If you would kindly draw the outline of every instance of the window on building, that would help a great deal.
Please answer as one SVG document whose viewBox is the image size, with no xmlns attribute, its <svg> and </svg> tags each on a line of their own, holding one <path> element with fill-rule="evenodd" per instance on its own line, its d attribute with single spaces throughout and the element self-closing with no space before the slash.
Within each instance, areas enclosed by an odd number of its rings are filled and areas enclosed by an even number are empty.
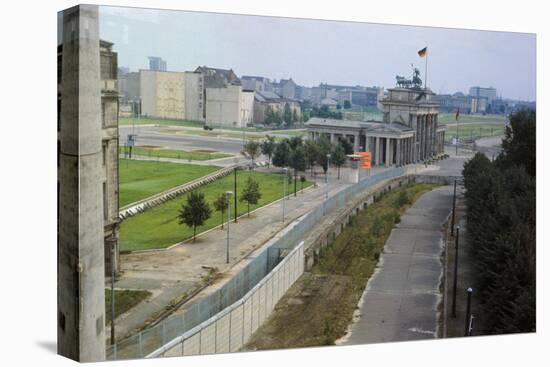
<svg viewBox="0 0 550 367">
<path fill-rule="evenodd" d="M 106 103 L 102 102 L 101 107 L 101 111 L 102 127 L 105 127 L 106 121 L 106 115 L 105 104 Z"/>
<path fill-rule="evenodd" d="M 105 221 L 109 220 L 108 219 L 108 210 L 107 193 L 106 182 L 103 182 L 102 188 L 103 200 L 103 216 Z"/>
<path fill-rule="evenodd" d="M 104 167 L 106 165 L 107 157 L 107 152 L 108 144 L 105 140 L 102 144 L 102 163 Z"/>
<path fill-rule="evenodd" d="M 58 97 L 57 102 L 57 130 L 59 133 L 61 126 L 61 97 Z"/>
</svg>

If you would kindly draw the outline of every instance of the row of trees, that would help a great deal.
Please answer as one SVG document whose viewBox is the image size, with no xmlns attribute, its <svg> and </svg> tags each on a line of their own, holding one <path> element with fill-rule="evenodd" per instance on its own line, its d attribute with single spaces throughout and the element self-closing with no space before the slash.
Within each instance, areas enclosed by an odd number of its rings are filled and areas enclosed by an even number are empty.
<svg viewBox="0 0 550 367">
<path fill-rule="evenodd" d="M 206 201 L 204 193 L 195 189 L 187 195 L 187 200 L 183 203 L 178 215 L 179 223 L 184 224 L 193 229 L 193 242 L 195 241 L 197 228 L 205 223 L 212 215 L 212 210 L 210 204 Z M 250 217 L 250 204 L 254 205 L 258 203 L 262 195 L 257 181 L 251 175 L 247 180 L 240 196 L 239 201 L 247 203 L 247 213 Z M 224 219 L 224 215 L 231 200 L 226 193 L 220 193 L 216 198 L 212 204 L 216 211 L 220 212 L 221 218 L 221 229 L 223 229 Z"/>
<path fill-rule="evenodd" d="M 469 241 L 472 245 L 477 273 L 478 294 L 482 302 L 483 325 L 486 333 L 493 334 L 535 331 L 536 321 L 535 303 L 536 257 L 535 245 L 536 235 L 536 209 L 535 126 L 535 111 L 524 111 L 512 115 L 502 145 L 503 150 L 500 156 L 493 162 L 480 152 L 465 164 L 463 173 L 466 192 L 468 231 Z"/>
<path fill-rule="evenodd" d="M 331 111 L 329 107 L 326 105 L 320 106 L 322 107 L 313 106 L 309 112 L 309 116 L 312 117 L 328 118 L 335 119 L 341 119 L 344 117 L 343 116 L 342 112 L 338 111 Z"/>
<path fill-rule="evenodd" d="M 265 114 L 264 123 L 267 125 L 274 125 L 280 128 L 283 124 L 286 127 L 292 127 L 295 123 L 299 122 L 303 122 L 302 116 L 298 114 L 297 109 L 291 109 L 289 104 L 285 103 L 282 113 L 278 110 L 273 109 L 269 104 L 265 110 Z"/>
<path fill-rule="evenodd" d="M 272 136 L 267 136 L 265 140 L 260 144 L 261 153 L 268 157 L 268 162 L 277 167 L 285 167 L 293 169 L 294 183 L 294 193 L 296 196 L 296 185 L 299 172 L 304 172 L 309 168 L 313 176 L 313 170 L 315 165 L 319 165 L 326 175 L 329 163 L 338 169 L 338 179 L 340 179 L 340 169 L 344 164 L 346 160 L 346 154 L 350 154 L 354 151 L 351 145 L 345 138 L 341 140 L 333 146 L 327 137 L 323 136 L 316 140 L 308 140 L 304 141 L 301 137 L 294 137 L 282 140 L 278 143 Z"/>
</svg>

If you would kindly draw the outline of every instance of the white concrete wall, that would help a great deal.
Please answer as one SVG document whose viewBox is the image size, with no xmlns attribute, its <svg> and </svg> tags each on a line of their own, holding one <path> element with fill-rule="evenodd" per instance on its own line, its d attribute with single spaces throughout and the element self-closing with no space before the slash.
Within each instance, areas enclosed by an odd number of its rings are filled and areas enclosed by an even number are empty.
<svg viewBox="0 0 550 367">
<path fill-rule="evenodd" d="M 203 112 L 204 103 L 203 90 L 203 77 L 202 73 L 185 72 L 185 119 L 193 121 L 204 121 Z"/>
<path fill-rule="evenodd" d="M 241 119 L 240 124 L 245 126 L 254 122 L 254 100 L 255 92 L 243 91 L 241 94 L 241 108 L 243 111 L 241 114 Z"/>
<path fill-rule="evenodd" d="M 156 83 L 157 85 L 156 77 L 156 73 L 152 71 L 144 70 L 140 70 L 139 79 L 140 77 L 140 93 L 142 112 L 141 110 L 142 115 L 147 116 L 156 116 L 157 114 L 156 103 L 157 93 Z"/>
<path fill-rule="evenodd" d="M 268 319 L 276 304 L 301 275 L 304 271 L 304 245 L 302 241 L 298 246 L 291 251 L 275 268 L 241 299 L 200 325 L 171 341 L 158 350 L 147 356 L 149 358 L 163 356 L 181 356 L 232 352 L 240 350 L 249 340 L 256 330 Z"/>
<path fill-rule="evenodd" d="M 241 97 L 242 91 L 241 86 L 231 85 L 224 88 L 206 88 L 206 123 L 213 126 L 242 127 Z"/>
</svg>

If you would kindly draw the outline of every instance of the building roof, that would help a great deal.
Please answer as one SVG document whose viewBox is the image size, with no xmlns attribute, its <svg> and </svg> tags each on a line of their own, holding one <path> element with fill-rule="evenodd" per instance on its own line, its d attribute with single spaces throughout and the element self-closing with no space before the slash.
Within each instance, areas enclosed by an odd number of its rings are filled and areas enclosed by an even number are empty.
<svg viewBox="0 0 550 367">
<path fill-rule="evenodd" d="M 397 122 L 387 123 L 372 120 L 368 121 L 344 120 L 332 119 L 326 118 L 312 117 L 306 123 L 307 128 L 322 127 L 329 127 L 345 129 L 347 128 L 357 130 L 363 130 L 364 132 L 376 134 L 375 133 L 400 135 L 402 133 L 412 133 L 414 130 L 407 126 Z"/>
<path fill-rule="evenodd" d="M 237 76 L 232 69 L 227 69 L 213 68 L 205 66 L 199 66 L 194 72 L 202 72 L 205 76 L 205 87 L 216 88 L 223 88 L 228 84 L 239 85 L 241 84 L 240 80 Z"/>
<path fill-rule="evenodd" d="M 266 90 L 262 91 L 255 91 L 255 99 L 260 102 L 271 103 L 280 103 L 284 102 L 299 103 L 299 101 L 295 99 L 286 98 L 282 97 L 274 92 L 270 91 L 264 91 Z"/>
<path fill-rule="evenodd" d="M 263 81 L 261 82 L 268 81 L 269 83 L 269 78 L 264 77 L 260 76 L 246 76 L 244 75 L 240 78 L 243 80 L 250 80 Z"/>
</svg>

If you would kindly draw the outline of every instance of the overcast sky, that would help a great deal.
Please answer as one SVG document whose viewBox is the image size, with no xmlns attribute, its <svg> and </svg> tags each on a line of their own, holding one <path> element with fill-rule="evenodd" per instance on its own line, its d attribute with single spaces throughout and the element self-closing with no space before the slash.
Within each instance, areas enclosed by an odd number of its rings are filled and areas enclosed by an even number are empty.
<svg viewBox="0 0 550 367">
<path fill-rule="evenodd" d="M 322 82 L 333 84 L 394 87 L 396 75 L 411 76 L 411 63 L 419 68 L 424 79 L 424 59 L 418 58 L 417 51 L 428 45 L 428 86 L 437 93 L 467 92 L 470 86 L 493 86 L 503 98 L 536 100 L 536 39 L 534 34 L 462 30 L 284 18 L 233 15 L 100 6 L 100 37 L 113 43 L 118 55 L 118 66 L 127 66 L 133 71 L 148 67 L 148 56 L 159 56 L 166 60 L 168 70 L 175 71 L 193 70 L 200 65 L 222 68 L 232 68 L 238 76 L 255 75 L 278 79 L 291 77 L 300 85 L 315 86 Z"/>
</svg>

